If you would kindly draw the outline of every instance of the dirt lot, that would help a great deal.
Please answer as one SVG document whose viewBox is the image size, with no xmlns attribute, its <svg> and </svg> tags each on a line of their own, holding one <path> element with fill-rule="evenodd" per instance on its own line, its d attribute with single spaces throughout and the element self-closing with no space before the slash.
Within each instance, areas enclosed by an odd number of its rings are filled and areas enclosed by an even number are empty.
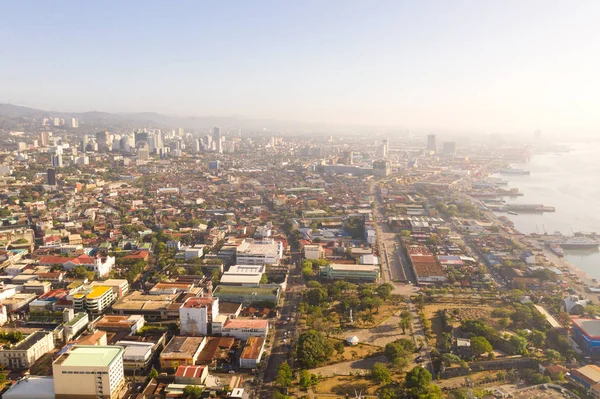
<svg viewBox="0 0 600 399">
<path fill-rule="evenodd" d="M 314 389 L 315 394 L 334 394 L 343 397 L 347 394 L 354 398 L 356 392 L 361 392 L 364 394 L 370 394 L 375 395 L 378 387 L 372 380 L 366 378 L 353 376 L 348 377 L 344 376 L 335 376 L 320 381 L 318 385 Z"/>
<path fill-rule="evenodd" d="M 355 360 L 369 356 L 377 352 L 381 352 L 381 348 L 371 345 L 359 344 L 355 346 L 350 346 L 346 345 L 344 349 L 344 353 L 340 354 L 336 351 L 332 357 L 332 361 L 326 364 L 332 364 L 351 360 Z"/>
</svg>

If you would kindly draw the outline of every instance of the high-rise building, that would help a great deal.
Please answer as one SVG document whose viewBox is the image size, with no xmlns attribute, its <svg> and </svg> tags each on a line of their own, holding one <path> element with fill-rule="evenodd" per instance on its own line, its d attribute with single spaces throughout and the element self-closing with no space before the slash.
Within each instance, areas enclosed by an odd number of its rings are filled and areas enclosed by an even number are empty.
<svg viewBox="0 0 600 399">
<path fill-rule="evenodd" d="M 380 147 L 379 156 L 384 159 L 388 157 L 389 146 L 388 141 L 386 138 L 382 143 Z"/>
<path fill-rule="evenodd" d="M 27 148 L 27 144 L 24 142 L 19 142 L 17 146 L 18 146 L 18 151 L 25 151 Z"/>
<path fill-rule="evenodd" d="M 56 170 L 51 168 L 50 168 L 48 169 L 47 170 L 47 179 L 48 185 L 54 186 L 55 184 L 56 186 Z"/>
<path fill-rule="evenodd" d="M 135 146 L 138 147 L 143 143 L 141 142 L 147 143 L 145 144 L 150 144 L 149 141 L 149 136 L 147 132 L 143 132 L 139 131 L 141 132 L 135 132 Z"/>
<path fill-rule="evenodd" d="M 96 133 L 96 142 L 98 146 L 98 151 L 101 152 L 108 152 L 110 148 L 110 133 L 107 131 L 101 131 Z"/>
<path fill-rule="evenodd" d="M 444 142 L 443 145 L 443 154 L 446 155 L 455 155 L 457 146 L 456 147 L 456 142 Z"/>
<path fill-rule="evenodd" d="M 61 126 L 61 118 L 55 117 L 53 119 L 53 125 L 56 126 Z"/>
<path fill-rule="evenodd" d="M 427 136 L 427 145 L 426 147 L 427 151 L 431 151 L 435 152 L 437 151 L 436 136 L 437 135 L 431 134 Z"/>
<path fill-rule="evenodd" d="M 40 135 L 40 142 L 42 147 L 46 147 L 48 145 L 49 137 L 49 132 L 41 132 Z"/>
<path fill-rule="evenodd" d="M 148 146 L 144 146 L 140 148 L 138 148 L 137 157 L 137 159 L 141 161 L 145 161 L 149 160 L 149 150 Z"/>
<path fill-rule="evenodd" d="M 181 128 L 178 128 L 177 134 L 179 138 L 183 137 L 184 133 L 184 128 L 180 127 Z"/>
<path fill-rule="evenodd" d="M 63 166 L 63 162 L 62 155 L 53 155 L 51 158 L 52 166 L 55 167 L 61 167 Z"/>
<path fill-rule="evenodd" d="M 118 346 L 92 346 L 76 345 L 64 352 L 54 360 L 52 367 L 54 382 L 55 399 L 69 399 L 73 398 L 90 399 L 116 399 L 122 397 L 126 388 L 124 375 L 123 360 L 124 347 Z"/>
<path fill-rule="evenodd" d="M 346 151 L 342 153 L 342 162 L 346 165 L 351 165 L 354 163 L 353 154 L 354 156 L 353 151 Z"/>
<path fill-rule="evenodd" d="M 212 138 L 215 144 L 215 150 L 218 154 L 223 152 L 222 145 L 222 138 L 221 131 L 219 127 L 214 127 L 212 133 Z"/>
<path fill-rule="evenodd" d="M 390 172 L 391 168 L 390 166 L 390 162 L 386 160 L 382 160 L 384 161 L 374 161 L 373 164 L 373 174 L 376 176 L 388 176 Z"/>
<path fill-rule="evenodd" d="M 194 152 L 199 153 L 201 148 L 200 145 L 200 140 L 196 139 L 194 141 Z"/>
<path fill-rule="evenodd" d="M 84 153 L 87 151 L 88 141 L 88 136 L 86 135 L 84 135 L 81 142 L 80 146 L 80 150 L 83 154 Z"/>
<path fill-rule="evenodd" d="M 78 120 L 77 118 L 71 118 L 71 127 L 74 128 L 78 128 L 79 125 Z"/>
</svg>

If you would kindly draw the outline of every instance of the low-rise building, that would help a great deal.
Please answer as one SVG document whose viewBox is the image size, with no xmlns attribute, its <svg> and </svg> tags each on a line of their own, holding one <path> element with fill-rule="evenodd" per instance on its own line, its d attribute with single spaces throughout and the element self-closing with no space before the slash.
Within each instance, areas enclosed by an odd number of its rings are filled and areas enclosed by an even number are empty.
<svg viewBox="0 0 600 399">
<path fill-rule="evenodd" d="M 266 320 L 232 319 L 227 319 L 221 329 L 221 334 L 224 336 L 230 336 L 242 340 L 246 340 L 251 337 L 261 337 L 266 339 L 269 326 L 269 322 Z"/>
<path fill-rule="evenodd" d="M 332 280 L 363 281 L 368 281 L 375 282 L 379 280 L 380 276 L 380 266 L 348 264 L 330 264 L 325 266 L 320 267 L 320 276 L 325 279 Z"/>
<path fill-rule="evenodd" d="M 145 320 L 143 315 L 104 315 L 100 320 L 95 323 L 94 327 L 100 330 L 111 332 L 121 332 L 133 335 L 137 334 L 145 324 Z"/>
<path fill-rule="evenodd" d="M 582 388 L 587 392 L 589 391 L 591 387 L 595 385 L 600 383 L 600 367 L 593 365 L 588 365 L 572 370 L 570 373 L 569 379 L 576 385 Z"/>
<path fill-rule="evenodd" d="M 424 246 L 420 245 L 412 245 L 407 247 L 407 250 L 412 268 L 415 274 L 418 283 L 439 283 L 444 282 L 447 280 L 443 269 L 436 257 Z"/>
<path fill-rule="evenodd" d="M 581 350 L 588 356 L 596 357 L 600 355 L 600 320 L 595 319 L 577 318 L 572 318 L 572 326 L 573 338 L 578 343 Z"/>
<path fill-rule="evenodd" d="M 73 309 L 66 309 L 63 313 L 63 318 L 64 322 L 63 327 L 63 337 L 66 343 L 74 337 L 88 326 L 89 322 L 89 315 L 85 312 L 74 313 Z"/>
<path fill-rule="evenodd" d="M 169 342 L 160 355 L 160 364 L 162 369 L 176 369 L 182 365 L 195 365 L 199 355 L 207 341 L 206 337 L 189 337 L 175 336 Z"/>
<path fill-rule="evenodd" d="M 95 281 L 90 284 L 90 286 L 104 286 L 111 287 L 117 298 L 121 298 L 125 296 L 129 291 L 129 282 L 125 279 L 109 279 L 102 281 Z"/>
<path fill-rule="evenodd" d="M 237 263 L 247 265 L 278 264 L 283 255 L 283 245 L 281 241 L 276 241 L 269 238 L 259 240 L 251 240 L 246 242 L 238 247 L 237 248 L 236 258 Z"/>
<path fill-rule="evenodd" d="M 2 396 L 3 399 L 55 399 L 56 397 L 54 391 L 54 381 L 53 377 L 47 377 L 33 376 L 29 375 L 18 381 L 10 387 L 8 391 L 4 392 Z"/>
<path fill-rule="evenodd" d="M 50 291 L 52 285 L 50 282 L 46 281 L 31 280 L 26 282 L 23 286 L 23 292 L 33 293 L 38 295 L 42 295 Z"/>
<path fill-rule="evenodd" d="M 25 369 L 29 368 L 41 357 L 54 349 L 54 337 L 52 331 L 38 331 L 28 336 L 11 348 L 3 348 L 0 352 L 0 365 L 6 368 L 15 369 Z"/>
<path fill-rule="evenodd" d="M 181 305 L 174 302 L 180 295 L 148 295 L 138 291 L 134 291 L 112 305 L 112 309 L 114 313 L 122 315 L 132 315 L 139 314 L 144 315 L 146 320 L 158 320 L 177 319 L 179 315 L 179 308 Z"/>
<path fill-rule="evenodd" d="M 245 304 L 245 305 L 265 302 L 266 303 L 277 304 L 280 293 L 280 288 L 274 287 L 250 287 L 232 286 L 218 285 L 213 292 L 213 296 L 219 298 L 220 301 L 227 302 L 236 302 Z"/>
<path fill-rule="evenodd" d="M 213 297 L 198 297 L 194 298 L 190 298 L 184 302 L 179 311 L 180 329 L 181 335 L 199 335 L 204 336 L 212 334 L 212 326 L 213 318 L 219 315 L 219 298 Z"/>
<path fill-rule="evenodd" d="M 208 366 L 193 366 L 183 365 L 178 367 L 175 373 L 175 384 L 196 385 L 203 385 L 205 382 L 209 374 Z"/>
<path fill-rule="evenodd" d="M 239 363 L 240 368 L 245 368 L 252 369 L 256 369 L 261 360 L 264 352 L 265 340 L 263 337 L 249 337 L 240 356 Z"/>
<path fill-rule="evenodd" d="M 233 265 L 221 277 L 220 284 L 227 285 L 231 285 L 249 287 L 259 287 L 261 283 L 262 277 L 265 270 L 264 265 Z"/>
<path fill-rule="evenodd" d="M 324 252 L 322 246 L 318 244 L 307 244 L 305 245 L 304 246 L 304 255 L 305 259 L 313 260 L 317 260 L 323 258 L 324 258 Z"/>
</svg>

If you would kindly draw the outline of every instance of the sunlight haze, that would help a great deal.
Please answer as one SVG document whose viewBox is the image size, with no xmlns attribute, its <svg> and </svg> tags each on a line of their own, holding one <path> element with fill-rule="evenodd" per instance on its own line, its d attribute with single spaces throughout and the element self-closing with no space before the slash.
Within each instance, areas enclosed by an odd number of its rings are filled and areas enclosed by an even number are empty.
<svg viewBox="0 0 600 399">
<path fill-rule="evenodd" d="M 539 128 L 546 132 L 594 132 L 600 121 L 596 106 L 600 99 L 598 22 L 600 4 L 596 1 L 301 1 L 157 2 L 153 1 L 101 2 L 58 1 L 54 2 L 3 2 L 0 17 L 2 62 L 0 66 L 0 102 L 64 111 L 157 112 L 173 115 L 202 115 L 236 116 L 349 125 L 362 124 L 413 128 L 432 127 L 489 131 L 530 132 Z"/>
</svg>

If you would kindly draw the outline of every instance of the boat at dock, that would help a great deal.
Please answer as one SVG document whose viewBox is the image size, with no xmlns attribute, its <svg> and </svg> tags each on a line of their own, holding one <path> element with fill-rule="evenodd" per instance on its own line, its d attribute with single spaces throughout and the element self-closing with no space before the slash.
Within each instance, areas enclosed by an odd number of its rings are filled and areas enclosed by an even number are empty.
<svg viewBox="0 0 600 399">
<path fill-rule="evenodd" d="M 564 249 L 591 249 L 600 247 L 600 242 L 598 239 L 594 239 L 587 237 L 571 237 L 562 241 L 558 244 Z"/>
<path fill-rule="evenodd" d="M 508 214 L 514 215 L 518 215 L 518 213 L 513 211 L 508 211 Z"/>
<path fill-rule="evenodd" d="M 550 244 L 550 248 L 553 253 L 559 257 L 564 257 L 564 252 L 562 248 L 559 244 Z"/>
<path fill-rule="evenodd" d="M 506 204 L 506 211 L 521 212 L 555 212 L 555 207 L 550 206 L 546 206 L 542 204 Z"/>
<path fill-rule="evenodd" d="M 530 171 L 524 169 L 512 168 L 506 168 L 499 170 L 498 173 L 503 174 L 526 175 L 530 175 Z"/>
</svg>

